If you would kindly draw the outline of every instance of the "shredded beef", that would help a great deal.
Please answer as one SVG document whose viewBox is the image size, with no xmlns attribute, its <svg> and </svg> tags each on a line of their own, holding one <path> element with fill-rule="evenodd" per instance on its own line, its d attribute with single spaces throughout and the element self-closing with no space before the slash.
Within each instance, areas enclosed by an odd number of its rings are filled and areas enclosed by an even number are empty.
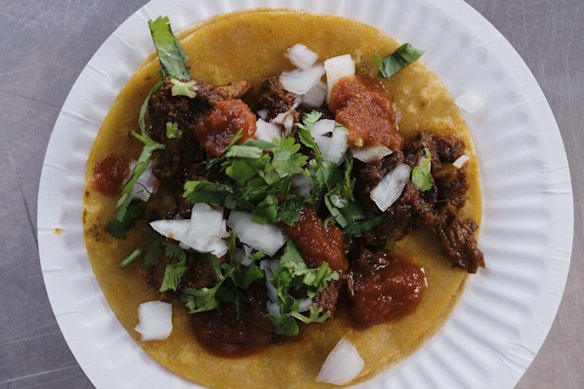
<svg viewBox="0 0 584 389">
<path fill-rule="evenodd" d="M 407 163 L 412 167 L 416 166 L 420 157 L 424 156 L 424 148 L 428 148 L 432 157 L 432 174 L 442 169 L 442 163 L 446 162 L 451 163 L 464 154 L 464 150 L 465 146 L 463 141 L 454 136 L 447 136 L 438 134 L 430 131 L 424 130 L 418 134 L 415 138 L 407 143 L 404 150 L 407 156 Z"/>
<path fill-rule="evenodd" d="M 296 96 L 284 89 L 277 76 L 273 76 L 264 79 L 261 85 L 258 99 L 261 109 L 264 109 L 268 111 L 268 117 L 273 118 L 280 113 L 283 113 L 288 111 L 294 107 Z M 295 123 L 299 120 L 298 114 L 296 112 Z"/>
<path fill-rule="evenodd" d="M 476 273 L 479 267 L 485 267 L 484 256 L 477 246 L 474 233 L 478 228 L 477 224 L 473 221 L 469 219 L 464 219 L 459 216 L 450 208 L 442 217 L 442 222 L 435 227 L 436 232 L 439 238 L 443 248 L 455 267 L 461 268 L 470 273 Z"/>
<path fill-rule="evenodd" d="M 340 287 L 340 283 L 336 281 L 330 281 L 324 291 L 314 299 L 314 303 L 325 311 L 331 311 L 331 317 L 333 316 L 336 310 L 336 305 L 339 297 Z"/>
</svg>

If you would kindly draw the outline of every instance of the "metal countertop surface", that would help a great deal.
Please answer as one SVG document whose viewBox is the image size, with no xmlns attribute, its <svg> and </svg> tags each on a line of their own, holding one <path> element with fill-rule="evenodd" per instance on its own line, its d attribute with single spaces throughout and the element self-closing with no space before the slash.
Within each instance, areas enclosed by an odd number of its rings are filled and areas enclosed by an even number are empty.
<svg viewBox="0 0 584 389">
<path fill-rule="evenodd" d="M 37 192 L 43 159 L 53 126 L 68 92 L 86 63 L 107 37 L 131 14 L 145 4 L 145 0 L 106 1 L 101 0 L 0 0 L 0 312 L 0 389 L 49 388 L 93 388 L 70 351 L 60 331 L 50 307 L 43 282 L 39 261 L 36 233 Z M 523 58 L 540 84 L 556 117 L 568 155 L 573 184 L 575 213 L 575 235 L 571 266 L 566 289 L 557 317 L 543 347 L 516 388 L 584 388 L 584 281 L 584 253 L 582 220 L 584 204 L 584 160 L 582 156 L 584 111 L 584 0 L 469 0 L 470 4 L 490 21 L 511 43 Z"/>
</svg>

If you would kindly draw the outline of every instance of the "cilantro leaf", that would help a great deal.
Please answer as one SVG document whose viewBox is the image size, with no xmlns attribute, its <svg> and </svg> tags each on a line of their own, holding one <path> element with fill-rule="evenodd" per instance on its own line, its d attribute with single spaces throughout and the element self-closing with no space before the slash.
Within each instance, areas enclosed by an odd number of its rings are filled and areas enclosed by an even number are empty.
<svg viewBox="0 0 584 389">
<path fill-rule="evenodd" d="M 181 300 L 185 305 L 189 311 L 189 313 L 197 313 L 216 309 L 219 305 L 220 300 L 218 300 L 218 292 L 224 282 L 232 277 L 235 268 L 224 263 L 221 268 L 225 270 L 222 274 L 222 279 L 216 282 L 216 284 L 211 288 L 206 288 L 206 287 L 198 289 L 192 288 L 185 288 L 181 295 Z"/>
<path fill-rule="evenodd" d="M 181 280 L 188 268 L 186 265 L 186 254 L 185 257 L 178 262 L 173 264 L 166 265 L 163 281 L 159 290 L 160 292 L 164 292 L 170 290 L 176 291 L 176 290 L 179 285 Z"/>
<path fill-rule="evenodd" d="M 323 312 L 323 308 L 319 307 L 315 304 L 312 304 L 309 309 L 309 316 L 306 316 L 298 312 L 293 312 L 289 314 L 296 319 L 301 321 L 307 324 L 314 323 L 322 323 L 326 321 L 331 315 L 330 311 Z"/>
<path fill-rule="evenodd" d="M 382 222 L 385 216 L 384 214 L 375 217 L 357 222 L 352 224 L 348 226 L 343 230 L 345 237 L 349 238 L 356 237 L 361 237 L 362 233 L 369 230 L 373 228 Z"/>
<path fill-rule="evenodd" d="M 430 152 L 428 148 L 424 148 L 424 152 L 425 156 L 422 160 L 420 164 L 412 169 L 411 178 L 412 181 L 417 188 L 422 191 L 426 191 L 432 188 L 434 184 L 434 180 L 431 171 L 431 156 Z"/>
<path fill-rule="evenodd" d="M 139 247 L 135 249 L 132 252 L 122 259 L 120 263 L 120 267 L 125 268 L 132 262 L 141 255 L 143 251 L 143 247 Z"/>
<path fill-rule="evenodd" d="M 246 144 L 242 145 L 234 145 L 228 149 L 225 154 L 226 158 L 234 158 L 236 157 L 241 158 L 245 158 L 256 159 L 260 158 L 263 152 L 263 149 L 254 146 L 250 146 Z"/>
<path fill-rule="evenodd" d="M 222 272 L 217 256 L 208 253 L 207 257 L 210 265 L 214 280 L 217 282 L 222 281 L 225 279 Z"/>
<path fill-rule="evenodd" d="M 163 242 L 163 237 L 156 237 L 149 246 L 144 257 L 144 261 L 143 266 L 144 268 L 148 269 L 157 264 L 161 251 L 161 246 Z"/>
<path fill-rule="evenodd" d="M 300 142 L 313 151 L 317 160 L 321 160 L 323 156 L 318 146 L 315 142 L 310 132 L 310 130 L 314 124 L 321 118 L 322 115 L 323 114 L 317 111 L 313 111 L 304 115 L 302 123 L 296 123 L 296 126 L 299 130 L 299 136 Z"/>
<path fill-rule="evenodd" d="M 230 185 L 224 184 L 214 183 L 204 180 L 198 181 L 187 181 L 184 186 L 184 190 L 183 197 L 191 203 L 205 203 L 222 205 L 226 205 L 230 202 L 228 200 L 233 194 L 233 190 Z"/>
<path fill-rule="evenodd" d="M 265 199 L 258 204 L 254 212 L 253 221 L 257 223 L 263 224 L 270 223 L 275 224 L 278 220 L 278 203 L 275 195 L 271 194 L 265 197 Z"/>
<path fill-rule="evenodd" d="M 139 200 L 131 200 L 126 209 L 121 220 L 114 218 L 106 222 L 106 229 L 115 239 L 127 239 L 127 233 L 134 225 L 136 221 L 143 218 L 145 214 L 145 203 Z"/>
<path fill-rule="evenodd" d="M 281 178 L 301 173 L 309 158 L 299 152 L 300 148 L 300 144 L 296 143 L 294 138 L 289 137 L 287 138 L 283 138 L 274 142 L 276 146 L 273 150 L 272 166 Z"/>
<path fill-rule="evenodd" d="M 165 256 L 169 257 L 169 258 L 181 261 L 186 260 L 187 256 L 184 250 L 178 245 L 166 242 L 165 243 L 164 252 Z"/>
<path fill-rule="evenodd" d="M 165 134 L 167 139 L 181 139 L 182 137 L 182 130 L 180 130 L 177 123 L 169 122 L 167 122 L 166 125 L 166 134 Z"/>
<path fill-rule="evenodd" d="M 252 284 L 256 281 L 264 278 L 264 273 L 257 265 L 253 265 L 246 268 L 241 279 L 238 283 L 238 287 L 245 290 Z"/>
<path fill-rule="evenodd" d="M 299 331 L 299 327 L 297 322 L 296 322 L 295 318 L 289 315 L 278 315 L 280 316 L 272 315 L 268 315 L 267 318 L 271 321 L 274 326 L 275 330 L 278 335 L 287 336 L 294 336 L 298 335 Z"/>
<path fill-rule="evenodd" d="M 161 71 L 162 75 L 172 78 L 184 80 L 191 80 L 192 78 L 187 63 L 188 57 L 177 38 L 173 34 L 168 17 L 159 17 L 148 22 L 152 37 L 162 67 Z"/>
<path fill-rule="evenodd" d="M 379 54 L 375 54 L 375 58 L 379 71 L 379 75 L 381 78 L 388 79 L 401 70 L 421 57 L 424 52 L 412 46 L 408 43 L 405 43 L 400 46 L 392 53 L 383 58 L 381 58 Z"/>
</svg>

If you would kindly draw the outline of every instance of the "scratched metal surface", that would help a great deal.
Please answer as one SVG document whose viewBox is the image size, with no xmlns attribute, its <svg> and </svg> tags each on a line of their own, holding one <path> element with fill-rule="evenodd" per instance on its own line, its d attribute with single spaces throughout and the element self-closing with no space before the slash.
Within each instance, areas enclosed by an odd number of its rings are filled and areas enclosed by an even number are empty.
<svg viewBox="0 0 584 389">
<path fill-rule="evenodd" d="M 121 2 L 101 0 L 0 0 L 0 314 L 0 389 L 49 388 L 92 388 L 91 384 L 75 361 L 62 336 L 49 306 L 40 270 L 35 232 L 38 183 L 44 154 L 54 122 L 71 86 L 93 53 L 118 25 L 147 1 L 143 0 L 125 0 Z M 580 279 L 584 274 L 584 246 L 581 239 L 584 202 L 584 160 L 581 156 L 584 137 L 580 124 L 584 122 L 584 111 L 581 107 L 584 96 L 584 2 L 580 0 L 470 0 L 469 2 L 502 32 L 522 56 L 538 80 L 555 114 L 568 152 L 575 194 L 576 236 L 568 284 L 557 318 L 542 349 L 517 388 L 584 388 L 584 339 L 582 335 L 584 284 Z"/>
</svg>

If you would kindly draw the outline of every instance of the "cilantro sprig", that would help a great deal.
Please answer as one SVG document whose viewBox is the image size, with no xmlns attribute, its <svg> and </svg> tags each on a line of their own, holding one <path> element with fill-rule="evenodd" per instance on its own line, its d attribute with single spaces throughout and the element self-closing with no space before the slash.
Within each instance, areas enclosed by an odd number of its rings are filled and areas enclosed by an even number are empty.
<svg viewBox="0 0 584 389">
<path fill-rule="evenodd" d="M 309 317 L 299 313 L 300 300 L 293 296 L 300 290 L 305 290 L 307 297 L 312 298 L 316 297 L 328 286 L 329 282 L 338 280 L 340 275 L 329 267 L 328 263 L 324 262 L 319 268 L 313 269 L 308 268 L 294 244 L 288 241 L 278 269 L 272 276 L 271 280 L 277 291 L 277 302 L 279 309 L 279 314 L 271 314 L 267 316 L 274 325 L 277 333 L 286 336 L 296 336 L 299 331 L 297 320 L 307 323 L 317 322 L 322 323 L 330 317 L 330 311 L 323 312 L 322 308 L 318 307 L 313 303 L 309 309 Z"/>
<path fill-rule="evenodd" d="M 149 20 L 148 24 L 151 32 L 152 37 L 161 65 L 161 74 L 167 77 L 182 80 L 191 80 L 192 78 L 188 65 L 187 66 L 188 56 L 182 46 L 172 31 L 168 17 L 159 17 L 154 20 Z"/>
<path fill-rule="evenodd" d="M 379 75 L 381 78 L 388 79 L 407 66 L 419 59 L 423 55 L 424 51 L 414 47 L 408 43 L 405 43 L 400 46 L 392 53 L 383 58 L 379 54 L 375 53 L 375 58 L 379 71 Z"/>
</svg>

